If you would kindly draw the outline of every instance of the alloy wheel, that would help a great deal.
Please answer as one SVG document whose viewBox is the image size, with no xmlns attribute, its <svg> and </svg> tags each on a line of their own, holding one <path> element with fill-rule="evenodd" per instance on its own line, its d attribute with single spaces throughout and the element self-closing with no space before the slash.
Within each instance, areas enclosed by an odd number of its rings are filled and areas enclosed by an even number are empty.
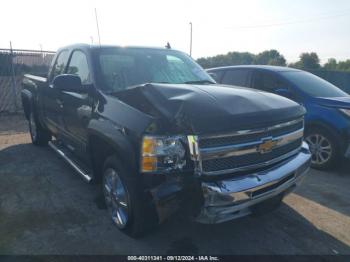
<svg viewBox="0 0 350 262">
<path fill-rule="evenodd" d="M 328 138 L 320 134 L 312 134 L 308 136 L 307 136 L 305 140 L 308 144 L 310 148 L 310 150 L 312 154 L 312 161 L 311 159 L 312 164 L 318 165 L 322 165 L 326 163 L 331 159 L 333 151 L 332 145 Z"/>
<path fill-rule="evenodd" d="M 127 190 L 119 176 L 116 170 L 112 168 L 107 168 L 104 174 L 103 189 L 104 193 L 105 201 L 109 210 L 110 210 L 112 219 L 115 224 L 120 228 L 124 228 L 127 224 L 129 217 L 129 199 Z"/>
</svg>

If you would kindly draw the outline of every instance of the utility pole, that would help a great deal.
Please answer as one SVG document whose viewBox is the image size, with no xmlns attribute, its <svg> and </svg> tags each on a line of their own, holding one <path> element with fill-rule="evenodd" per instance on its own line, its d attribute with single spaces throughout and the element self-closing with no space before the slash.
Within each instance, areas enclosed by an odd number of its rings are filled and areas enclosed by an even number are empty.
<svg viewBox="0 0 350 262">
<path fill-rule="evenodd" d="M 100 47 L 101 46 L 101 42 L 100 35 L 99 26 L 97 13 L 97 9 L 95 7 L 95 15 L 97 30 L 99 42 Z"/>
<path fill-rule="evenodd" d="M 190 24 L 190 55 L 192 58 L 192 22 L 188 23 Z"/>
</svg>

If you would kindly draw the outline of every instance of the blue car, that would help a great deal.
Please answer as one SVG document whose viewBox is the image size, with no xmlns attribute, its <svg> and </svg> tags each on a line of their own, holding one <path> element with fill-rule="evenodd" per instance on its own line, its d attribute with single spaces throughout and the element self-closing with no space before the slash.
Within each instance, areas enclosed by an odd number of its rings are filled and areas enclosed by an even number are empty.
<svg viewBox="0 0 350 262">
<path fill-rule="evenodd" d="M 278 94 L 293 100 L 303 105 L 308 110 L 305 119 L 305 140 L 309 144 L 312 155 L 312 167 L 320 169 L 325 169 L 329 168 L 344 157 L 350 158 L 350 96 L 346 93 L 330 83 L 310 73 L 304 71 L 286 67 L 268 66 L 231 66 L 229 67 L 212 68 L 207 70 L 217 82 L 229 85 L 248 87 Z"/>
</svg>

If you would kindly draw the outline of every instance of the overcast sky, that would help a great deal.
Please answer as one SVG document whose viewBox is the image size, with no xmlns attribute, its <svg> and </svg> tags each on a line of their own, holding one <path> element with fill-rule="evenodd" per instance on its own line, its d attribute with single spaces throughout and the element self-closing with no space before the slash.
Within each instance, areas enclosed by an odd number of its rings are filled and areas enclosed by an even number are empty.
<svg viewBox="0 0 350 262">
<path fill-rule="evenodd" d="M 226 53 L 230 51 L 245 51 L 257 53 L 267 49 L 278 49 L 287 59 L 289 63 L 297 60 L 300 53 L 314 51 L 318 53 L 323 62 L 332 57 L 342 60 L 350 58 L 350 0 L 344 0 L 211 0 L 176 0 L 171 1 L 163 0 L 129 0 L 125 1 L 115 0 L 51 0 L 34 0 L 26 1 L 12 0 L 0 2 L 0 48 L 7 48 L 11 39 L 14 48 L 25 49 L 40 49 L 40 43 L 45 50 L 55 50 L 61 46 L 73 43 L 91 43 L 91 36 L 96 44 L 98 40 L 94 12 L 96 6 L 98 13 L 102 44 L 157 46 L 164 46 L 168 41 L 173 48 L 189 52 L 189 22 L 193 22 L 193 54 L 195 58 Z"/>
</svg>

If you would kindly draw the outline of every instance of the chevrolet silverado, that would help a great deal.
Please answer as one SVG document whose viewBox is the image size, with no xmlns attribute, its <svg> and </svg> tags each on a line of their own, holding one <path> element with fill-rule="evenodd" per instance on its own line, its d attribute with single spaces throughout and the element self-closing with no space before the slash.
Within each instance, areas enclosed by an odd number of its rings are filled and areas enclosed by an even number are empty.
<svg viewBox="0 0 350 262">
<path fill-rule="evenodd" d="M 242 87 L 233 88 L 218 84 L 185 53 L 168 48 L 123 47 L 77 44 L 58 49 L 46 78 L 27 74 L 23 80 L 22 101 L 33 144 L 41 146 L 48 145 L 64 159 L 83 179 L 101 184 L 102 192 L 112 220 L 121 231 L 134 237 L 145 233 L 178 211 L 201 223 L 219 223 L 256 212 L 265 211 L 278 205 L 284 196 L 294 188 L 308 171 L 311 157 L 307 144 L 303 140 L 305 107 L 275 94 Z"/>
</svg>

